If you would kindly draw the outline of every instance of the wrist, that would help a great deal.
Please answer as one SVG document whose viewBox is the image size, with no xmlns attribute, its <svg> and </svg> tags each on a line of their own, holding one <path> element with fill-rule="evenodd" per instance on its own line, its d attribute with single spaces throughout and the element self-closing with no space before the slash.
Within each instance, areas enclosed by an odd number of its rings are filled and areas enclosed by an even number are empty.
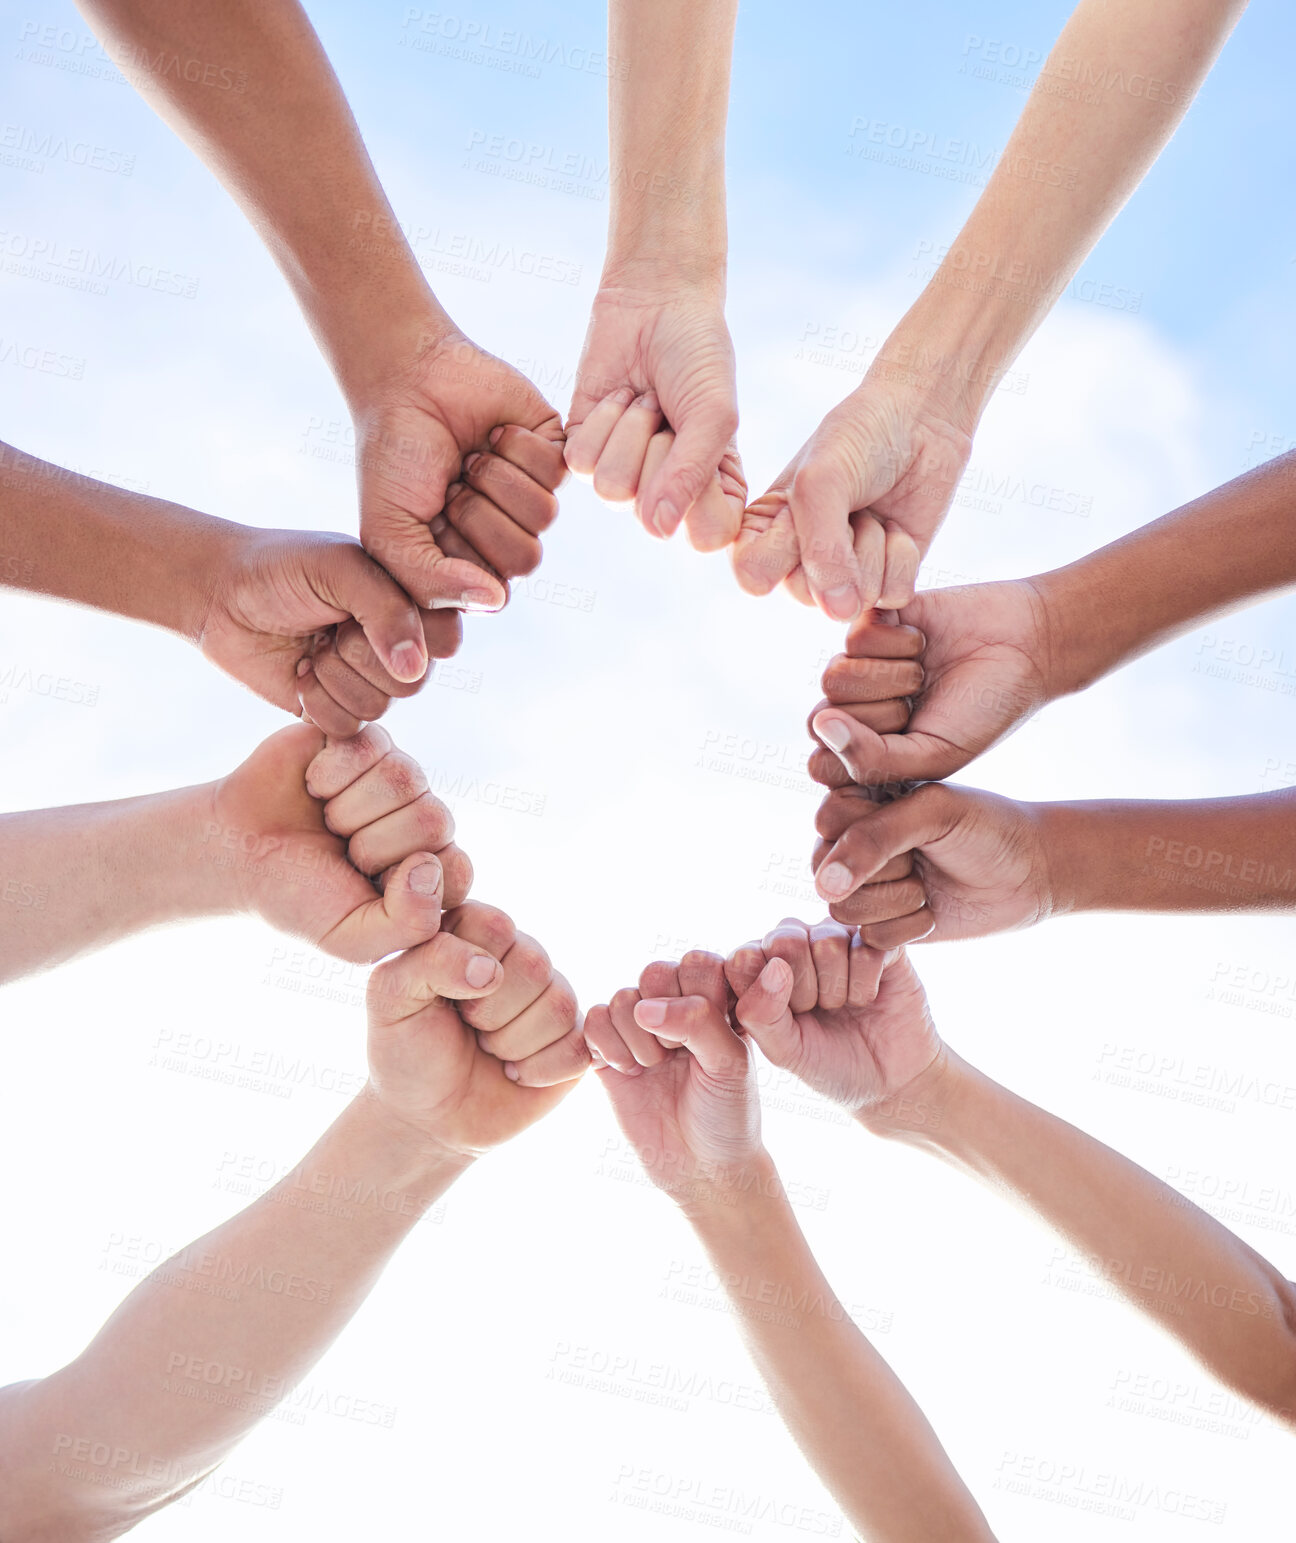
<svg viewBox="0 0 1296 1543">
<path fill-rule="evenodd" d="M 1039 598 L 1045 629 L 1043 653 L 1047 689 L 1050 701 L 1085 689 L 1111 670 L 1119 659 L 1113 652 L 1114 628 L 1103 618 L 1104 596 L 1092 582 L 1087 558 L 1026 580 Z"/>
<path fill-rule="evenodd" d="M 1027 817 L 1033 824 L 1045 872 L 1045 886 L 1048 898 L 1048 915 L 1052 917 L 1101 908 L 1095 880 L 1103 861 L 1100 822 L 1095 822 L 1092 807 L 1081 804 L 1060 802 L 1027 804 L 1022 806 Z"/>
<path fill-rule="evenodd" d="M 673 300 L 683 293 L 713 301 L 717 308 L 723 307 L 726 292 L 727 250 L 722 240 L 718 246 L 667 242 L 615 249 L 610 246 L 600 278 L 598 293 L 605 296 L 647 296 Z"/>
<path fill-rule="evenodd" d="M 719 1230 L 748 1227 L 754 1217 L 766 1213 L 773 1206 L 789 1204 L 780 1177 L 770 1154 L 762 1148 L 744 1162 L 726 1165 L 722 1168 L 700 1164 L 687 1182 L 671 1188 L 670 1192 L 691 1224 L 703 1235 Z"/>
<path fill-rule="evenodd" d="M 317 337 L 353 416 L 357 417 L 410 374 L 428 353 L 459 336 L 457 327 L 435 297 L 410 254 L 407 269 L 398 269 L 385 284 L 360 283 L 348 290 L 314 294 L 303 302 Z"/>
<path fill-rule="evenodd" d="M 429 1204 L 476 1161 L 474 1154 L 452 1149 L 390 1105 L 375 1088 L 372 1082 L 368 1082 L 349 1108 L 355 1122 L 375 1144 L 389 1166 L 394 1187 L 409 1195 L 427 1195 Z"/>
<path fill-rule="evenodd" d="M 934 1060 L 903 1088 L 879 1102 L 861 1108 L 854 1113 L 855 1121 L 872 1134 L 914 1145 L 937 1148 L 954 1124 L 970 1068 L 943 1043 Z"/>
</svg>

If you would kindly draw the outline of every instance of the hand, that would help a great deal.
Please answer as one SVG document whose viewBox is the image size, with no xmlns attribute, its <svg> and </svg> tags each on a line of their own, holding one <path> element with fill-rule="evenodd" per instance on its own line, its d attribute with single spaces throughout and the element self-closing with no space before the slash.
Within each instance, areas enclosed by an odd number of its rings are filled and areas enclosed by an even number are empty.
<svg viewBox="0 0 1296 1543">
<path fill-rule="evenodd" d="M 551 524 L 558 510 L 554 492 L 565 476 L 561 417 L 521 373 L 459 335 L 430 324 L 408 342 L 405 357 L 355 403 L 361 537 L 365 549 L 425 608 L 498 609 L 507 600 L 506 579 L 531 572 L 541 560 L 539 534 Z"/>
<path fill-rule="evenodd" d="M 473 873 L 467 858 L 453 842 L 453 820 L 448 809 L 430 794 L 422 768 L 395 748 L 385 730 L 375 726 L 346 741 L 328 740 L 314 728 L 297 724 L 272 735 L 246 761 L 213 787 L 201 848 L 203 859 L 226 871 L 233 890 L 233 908 L 247 911 L 337 957 L 364 964 L 436 936 L 443 908 L 457 907 L 467 895 Z M 457 949 L 462 969 L 458 995 L 475 996 L 497 984 L 498 967 L 487 949 Z"/>
<path fill-rule="evenodd" d="M 634 501 L 639 518 L 649 532 L 669 539 L 682 522 L 695 549 L 712 552 L 730 544 L 738 534 L 747 489 L 734 442 L 737 418 L 734 360 L 719 286 L 604 283 L 595 299 L 568 418 L 567 464 L 576 474 L 592 477 L 596 494 L 613 503 Z M 659 437 L 665 422 L 674 438 Z"/>
<path fill-rule="evenodd" d="M 654 1183 L 684 1203 L 738 1184 L 762 1159 L 758 1099 L 748 1046 L 729 1024 L 723 961 L 717 956 L 695 950 L 677 964 L 654 963 L 643 970 L 637 990 L 626 988 L 587 1015 L 584 1035 L 620 1125 Z M 782 966 L 771 966 L 777 978 Z"/>
<path fill-rule="evenodd" d="M 941 1049 L 921 984 L 903 950 L 888 955 L 865 944 L 857 931 L 829 921 L 813 926 L 788 919 L 762 940 L 735 950 L 724 966 L 729 985 L 740 1001 L 734 1016 L 772 1064 L 788 1071 L 854 1115 L 899 1097 L 935 1060 Z M 775 985 L 763 974 L 771 960 L 782 960 L 786 968 Z"/>
<path fill-rule="evenodd" d="M 859 925 L 866 943 L 885 949 L 922 938 L 941 940 L 975 937 L 1028 926 L 1069 908 L 1054 888 L 1039 807 L 971 789 L 934 781 L 889 802 L 874 801 L 867 790 L 852 786 L 832 791 L 823 802 L 815 819 L 819 838 L 812 860 L 818 890 L 836 920 Z M 904 856 L 912 859 L 913 876 L 896 881 L 884 880 L 888 864 Z"/>
<path fill-rule="evenodd" d="M 447 927 L 441 936 L 380 965 L 371 976 L 368 990 L 370 1087 L 387 1111 L 421 1138 L 454 1157 L 473 1157 L 511 1138 L 555 1106 L 573 1087 L 589 1063 L 576 1002 L 566 981 L 554 973 L 543 951 L 532 939 L 519 935 L 505 913 L 471 901 L 447 917 Z M 477 946 L 490 950 L 500 969 L 495 985 L 471 1002 L 460 1001 L 458 962 L 437 952 L 447 936 L 462 947 Z"/>
<path fill-rule="evenodd" d="M 739 583 L 747 592 L 765 595 L 783 580 L 797 598 L 820 606 L 833 620 L 848 621 L 868 607 L 897 608 L 912 600 L 918 567 L 944 517 L 971 454 L 971 427 L 931 389 L 887 380 L 887 367 L 876 367 L 854 393 L 831 411 L 770 489 L 749 507 L 732 557 Z"/>
<path fill-rule="evenodd" d="M 811 733 L 832 750 L 812 753 L 810 775 L 828 786 L 934 780 L 950 776 L 1005 737 L 1052 697 L 1050 629 L 1043 596 L 1030 579 L 924 592 L 898 614 L 901 626 L 881 626 L 879 612 L 866 612 L 849 630 L 845 654 L 832 659 L 823 676 L 825 699 L 811 714 Z"/>
<path fill-rule="evenodd" d="M 232 527 L 235 536 L 222 546 L 226 557 L 217 570 L 195 639 L 206 657 L 272 704 L 300 716 L 304 711 L 324 732 L 345 738 L 385 711 L 392 697 L 413 695 L 426 676 L 429 658 L 449 658 L 459 645 L 460 623 L 456 612 L 420 612 L 400 586 L 351 539 L 340 535 Z"/>
</svg>

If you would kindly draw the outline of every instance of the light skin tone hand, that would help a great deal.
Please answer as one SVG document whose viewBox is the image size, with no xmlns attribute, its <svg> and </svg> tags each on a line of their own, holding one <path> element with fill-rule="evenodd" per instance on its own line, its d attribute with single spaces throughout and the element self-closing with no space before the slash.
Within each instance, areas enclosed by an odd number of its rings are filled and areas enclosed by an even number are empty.
<svg viewBox="0 0 1296 1543">
<path fill-rule="evenodd" d="M 842 1101 L 870 1132 L 928 1151 L 1015 1200 L 1070 1241 L 1101 1277 L 1175 1338 L 1210 1374 L 1290 1425 L 1296 1425 L 1296 1288 L 1264 1258 L 1186 1198 L 1101 1142 L 1012 1093 L 963 1061 L 937 1036 L 921 984 L 901 950 L 884 968 L 875 1007 L 858 1014 L 860 1076 Z M 800 1073 L 780 1034 L 752 1021 L 747 1029 L 774 1063 Z M 737 974 L 740 982 L 754 964 L 754 957 Z"/>
<path fill-rule="evenodd" d="M 618 1122 L 652 1180 L 680 1204 L 730 1295 L 745 1341 L 790 1433 L 856 1529 L 870 1543 L 925 1543 L 932 1538 L 991 1543 L 994 1536 L 917 1405 L 841 1305 L 811 1253 L 759 1134 L 759 1113 L 750 1049 L 728 1015 L 724 962 L 717 956 L 694 951 L 678 964 L 653 964 L 644 971 L 637 991 L 620 991 L 609 1006 L 591 1009 L 585 1029 Z M 787 1014 L 794 968 L 777 954 L 767 960 L 736 1002 L 735 1019 L 775 1025 Z"/>
<path fill-rule="evenodd" d="M 630 503 L 649 533 L 668 539 L 683 523 L 692 544 L 704 552 L 728 546 L 737 534 L 747 491 L 733 440 L 738 422 L 733 348 L 724 316 L 726 245 L 724 138 L 736 0 L 612 0 L 609 9 L 609 56 L 617 64 L 610 81 L 611 208 L 607 257 L 591 315 L 567 423 L 567 464 L 609 502 Z"/>
<path fill-rule="evenodd" d="M 444 805 L 430 795 L 422 770 L 376 725 L 347 741 L 326 741 L 319 731 L 297 724 L 271 737 L 228 776 L 214 783 L 133 799 L 0 816 L 0 846 L 15 901 L 0 908 L 0 981 L 49 967 L 147 928 L 202 916 L 252 914 L 340 958 L 367 963 L 438 934 L 442 909 L 460 905 L 471 883 L 471 865 L 453 841 L 453 820 Z M 457 962 L 464 998 L 489 989 L 498 973 L 488 953 L 447 935 L 435 946 Z"/>
<path fill-rule="evenodd" d="M 385 711 L 392 697 L 413 695 L 426 677 L 429 659 L 450 657 L 461 641 L 457 612 L 420 611 L 401 587 L 352 539 L 339 535 L 249 528 L 74 474 L 1 445 L 4 475 L 0 501 L 8 581 L 25 589 L 161 626 L 195 643 L 212 662 L 272 704 L 298 716 L 305 712 L 323 729 L 342 738 Z"/>
<path fill-rule="evenodd" d="M 92 1543 L 119 1536 L 193 1487 L 306 1376 L 361 1305 L 402 1240 L 477 1156 L 518 1134 L 570 1092 L 588 1061 L 574 1002 L 533 941 L 518 936 L 505 915 L 470 901 L 447 918 L 452 943 L 476 937 L 498 944 L 496 987 L 473 1005 L 494 999 L 493 1037 L 517 1033 L 517 1081 L 466 1020 L 458 964 L 436 936 L 374 970 L 369 989 L 369 1084 L 294 1170 L 258 1201 L 165 1263 L 130 1294 L 80 1356 L 49 1377 L 0 1390 L 0 1532 L 7 1538 Z M 224 1400 L 187 1396 L 215 1381 L 231 1392 Z M 211 1290 L 212 1281 L 233 1283 L 237 1289 Z"/>
<path fill-rule="evenodd" d="M 540 558 L 538 535 L 555 518 L 554 492 L 565 474 L 560 416 L 520 372 L 465 339 L 433 295 L 374 172 L 353 117 L 317 36 L 297 0 L 232 0 L 215 13 L 201 0 L 84 0 L 83 11 L 137 89 L 209 164 L 261 234 L 292 289 L 345 394 L 356 428 L 361 541 L 421 608 L 495 609 L 505 604 L 507 578 L 531 571 Z M 240 91 L 216 90 L 202 79 L 134 63 L 162 56 L 216 61 L 244 82 Z"/>
<path fill-rule="evenodd" d="M 1245 1 L 1189 0 L 1173 7 L 1142 0 L 1114 7 L 1102 0 L 1081 0 L 1048 59 L 985 191 L 926 288 L 881 348 L 861 387 L 831 412 L 768 492 L 750 507 L 734 557 L 740 582 L 753 593 L 766 593 L 782 580 L 837 620 L 851 620 L 862 608 L 905 606 L 913 596 L 918 557 L 926 555 L 969 459 L 973 434 L 995 387 L 1174 131 L 1241 12 Z M 864 144 L 873 125 L 856 120 Z"/>
<path fill-rule="evenodd" d="M 891 800 L 854 785 L 830 792 L 817 814 L 816 886 L 836 919 L 859 924 L 871 945 L 890 948 L 906 941 L 980 937 L 1075 911 L 1290 911 L 1296 904 L 1296 790 L 1216 800 L 1027 803 L 945 783 L 929 783 Z M 901 855 L 912 857 L 912 878 L 874 883 Z"/>
</svg>

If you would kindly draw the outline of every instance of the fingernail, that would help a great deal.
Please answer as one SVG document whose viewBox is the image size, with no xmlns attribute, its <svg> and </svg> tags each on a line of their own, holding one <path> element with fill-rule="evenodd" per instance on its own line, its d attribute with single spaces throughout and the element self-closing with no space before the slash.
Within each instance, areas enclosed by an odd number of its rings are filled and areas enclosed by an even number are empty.
<svg viewBox="0 0 1296 1543">
<path fill-rule="evenodd" d="M 664 1002 L 653 1000 L 644 1000 L 635 1005 L 634 1012 L 635 1021 L 645 1028 L 655 1028 L 661 1026 L 664 1021 L 666 1013 L 666 1007 Z"/>
<path fill-rule="evenodd" d="M 491 430 L 488 436 L 488 442 L 493 446 L 497 445 L 504 431 L 504 426 L 502 425 Z"/>
<path fill-rule="evenodd" d="M 442 885 L 442 870 L 437 864 L 423 863 L 410 872 L 409 885 L 413 892 L 428 897 L 436 896 L 440 892 Z M 473 981 L 474 985 L 482 983 Z"/>
<path fill-rule="evenodd" d="M 840 898 L 848 894 L 855 884 L 851 872 L 844 865 L 835 862 L 828 864 L 821 868 L 817 877 L 817 887 L 822 895 L 832 898 Z"/>
<path fill-rule="evenodd" d="M 426 661 L 421 651 L 416 644 L 410 641 L 403 641 L 395 645 L 391 651 L 391 662 L 392 672 L 395 678 L 405 683 L 412 683 L 422 678 L 426 668 Z"/>
<path fill-rule="evenodd" d="M 786 962 L 780 959 L 769 960 L 763 969 L 759 978 L 759 982 L 766 990 L 777 991 L 783 988 L 787 981 L 790 969 Z"/>
<path fill-rule="evenodd" d="M 850 731 L 845 721 L 837 717 L 821 717 L 814 720 L 814 730 L 829 747 L 838 752 L 845 750 L 850 741 Z"/>
<path fill-rule="evenodd" d="M 677 507 L 670 500 L 660 500 L 655 510 L 652 522 L 659 535 L 667 539 L 672 536 L 680 524 L 681 516 Z"/>
<path fill-rule="evenodd" d="M 479 452 L 474 452 L 464 460 L 463 467 L 466 474 L 472 474 L 480 465 L 485 457 Z"/>
<path fill-rule="evenodd" d="M 843 585 L 826 592 L 823 597 L 823 602 L 830 615 L 835 619 L 846 621 L 853 619 L 860 609 L 859 598 L 856 589 L 850 585 Z"/>
<path fill-rule="evenodd" d="M 493 610 L 500 606 L 500 599 L 498 593 L 485 589 L 473 588 L 462 592 L 461 601 L 466 607 Z"/>
<path fill-rule="evenodd" d="M 311 671 L 311 660 L 304 656 L 298 663 L 296 667 L 296 674 L 299 679 Z"/>
<path fill-rule="evenodd" d="M 507 1062 L 503 1063 L 503 1073 L 510 1081 L 515 1083 L 519 1081 L 520 1073 L 516 1064 L 511 1062 Z"/>
<path fill-rule="evenodd" d="M 480 989 L 493 982 L 499 968 L 497 962 L 488 956 L 480 954 L 472 957 L 467 963 L 465 969 L 465 977 L 469 986 Z"/>
</svg>

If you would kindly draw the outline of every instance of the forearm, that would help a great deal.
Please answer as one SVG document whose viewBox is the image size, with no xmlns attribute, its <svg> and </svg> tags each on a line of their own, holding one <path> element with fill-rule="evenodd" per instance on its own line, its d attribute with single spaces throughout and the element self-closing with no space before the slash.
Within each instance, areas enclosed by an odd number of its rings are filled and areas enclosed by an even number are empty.
<svg viewBox="0 0 1296 1543">
<path fill-rule="evenodd" d="M 721 1280 L 745 1284 L 730 1295 L 749 1349 L 791 1434 L 863 1540 L 878 1543 L 906 1540 L 989 1540 L 994 1536 L 915 1401 L 838 1302 L 803 1237 L 772 1164 L 767 1160 L 742 1189 L 710 1199 L 694 1198 L 689 1216 Z"/>
<path fill-rule="evenodd" d="M 610 138 L 612 197 L 605 282 L 690 279 L 723 287 L 727 246 L 724 171 L 724 145 L 737 0 L 609 0 L 609 56 L 614 62 L 610 91 Z"/>
<path fill-rule="evenodd" d="M 115 1536 L 171 1500 L 209 1471 L 308 1372 L 359 1307 L 397 1246 L 467 1164 L 440 1157 L 380 1113 L 375 1100 L 362 1093 L 293 1172 L 261 1199 L 160 1267 L 126 1299 L 83 1353 L 58 1373 L 0 1396 L 0 1468 L 6 1475 L 0 1532 L 5 1538 Z M 109 1452 L 108 1469 L 97 1473 L 93 1454 Z"/>
<path fill-rule="evenodd" d="M 1076 562 L 1032 580 L 1041 597 L 1047 619 L 1050 693 L 1055 696 L 1082 689 L 1110 670 L 1242 601 L 1253 600 L 1296 584 L 1296 452 L 1266 463 Z"/>
<path fill-rule="evenodd" d="M 1053 48 L 984 193 L 925 290 L 881 352 L 880 367 L 942 375 L 969 423 L 974 425 L 995 385 L 1158 155 L 1178 124 L 1244 7 L 1246 0 L 1134 0 L 1118 5 L 1108 0 L 1081 0 Z M 910 357 L 916 343 L 923 358 Z"/>
<path fill-rule="evenodd" d="M 193 640 L 198 636 L 221 568 L 243 532 L 241 526 L 177 505 L 83 477 L 0 444 L 0 582 L 168 628 Z"/>
<path fill-rule="evenodd" d="M 0 815 L 0 983 L 58 964 L 142 930 L 171 921 L 227 913 L 237 909 L 219 841 L 213 841 L 212 789 L 201 786 L 145 797 Z"/>
<path fill-rule="evenodd" d="M 1174 1335 L 1216 1378 L 1292 1423 L 1296 1423 L 1296 1291 L 1276 1269 L 1222 1225 L 1134 1163 L 1083 1132 L 1011 1093 L 946 1050 L 916 1095 L 880 1107 L 862 1120 L 871 1129 L 935 1152 L 992 1187 L 1007 1192 L 1058 1231 L 1091 1260 L 1115 1289 Z"/>
<path fill-rule="evenodd" d="M 1249 910 L 1287 911 L 1296 906 L 1296 788 L 1276 792 L 1212 800 L 1150 801 L 1119 800 L 1035 805 L 1055 910 L 1239 912 Z"/>
<path fill-rule="evenodd" d="M 275 257 L 353 407 L 392 365 L 454 329 L 427 285 L 377 178 L 340 85 L 304 10 L 293 0 L 232 0 L 215 8 L 199 0 L 79 0 L 82 9 L 140 92 L 210 166 L 242 208 Z M 215 89 L 201 71 L 155 69 L 148 61 L 191 58 L 217 66 L 242 89 Z"/>
</svg>

